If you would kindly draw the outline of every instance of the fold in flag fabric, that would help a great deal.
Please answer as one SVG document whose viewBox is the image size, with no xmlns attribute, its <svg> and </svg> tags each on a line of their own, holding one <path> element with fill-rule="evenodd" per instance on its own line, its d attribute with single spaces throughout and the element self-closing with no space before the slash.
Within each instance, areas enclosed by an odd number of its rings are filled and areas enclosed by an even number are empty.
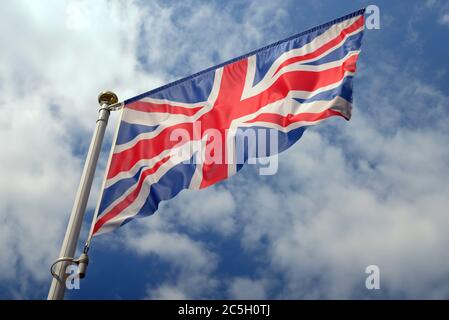
<svg viewBox="0 0 449 320">
<path fill-rule="evenodd" d="M 232 60 L 125 101 L 106 172 L 102 194 L 96 210 L 97 217 L 91 233 L 96 235 L 113 230 L 135 218 L 147 216 L 155 213 L 161 201 L 173 198 L 183 189 L 203 189 L 237 173 L 251 157 L 269 156 L 283 151 L 300 139 L 305 129 L 333 116 L 340 116 L 348 120 L 351 116 L 352 86 L 364 28 L 364 9 L 350 14 Z M 270 137 L 264 145 L 269 151 L 257 153 L 262 140 L 259 132 L 276 132 L 275 141 Z M 250 144 L 248 130 L 253 130 L 257 138 L 255 143 Z"/>
</svg>

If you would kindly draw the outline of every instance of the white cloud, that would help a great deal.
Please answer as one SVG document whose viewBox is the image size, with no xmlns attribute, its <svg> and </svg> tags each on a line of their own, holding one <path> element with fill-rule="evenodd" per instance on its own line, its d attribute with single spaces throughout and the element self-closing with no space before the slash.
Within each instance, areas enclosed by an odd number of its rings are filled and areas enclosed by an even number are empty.
<svg viewBox="0 0 449 320">
<path fill-rule="evenodd" d="M 213 187 L 199 191 L 186 191 L 179 195 L 180 199 L 172 204 L 168 203 L 160 208 L 172 223 L 187 227 L 194 232 L 204 232 L 208 231 L 220 233 L 225 236 L 230 235 L 234 232 L 236 228 L 234 215 L 236 206 L 233 196 L 227 189 Z M 197 192 L 197 195 L 188 195 L 192 192 Z"/>
<path fill-rule="evenodd" d="M 429 8 L 434 8 L 438 10 L 439 16 L 438 20 L 437 20 L 439 24 L 449 26 L 449 5 L 447 2 L 436 0 L 427 0 L 425 5 Z"/>
<path fill-rule="evenodd" d="M 215 258 L 211 255 L 209 255 L 206 249 L 202 247 L 202 243 L 197 243 L 186 236 L 177 233 L 159 232 L 156 230 L 147 230 L 146 234 L 143 234 L 129 242 L 131 247 L 141 254 L 145 254 L 149 253 L 156 254 L 163 259 L 169 260 L 173 263 L 176 263 L 176 268 L 186 269 L 186 271 L 199 270 L 206 270 L 213 267 Z"/>
<path fill-rule="evenodd" d="M 172 286 L 164 285 L 163 285 L 155 289 L 153 289 L 149 288 L 147 291 L 148 299 L 165 300 L 185 300 L 189 298 L 181 291 L 177 288 Z"/>
<path fill-rule="evenodd" d="M 438 20 L 438 21 L 440 24 L 449 26 L 449 13 L 446 13 L 442 15 Z"/>
<path fill-rule="evenodd" d="M 155 215 L 155 219 L 146 224 L 147 227 L 140 233 L 129 232 L 123 243 L 141 255 L 146 255 L 150 254 L 158 257 L 163 261 L 170 264 L 174 271 L 173 278 L 167 283 L 163 283 L 155 287 L 147 287 L 147 298 L 154 299 L 192 299 L 205 298 L 215 290 L 218 282 L 212 275 L 216 267 L 218 260 L 217 255 L 208 250 L 206 245 L 200 242 L 194 241 L 185 235 L 167 230 L 165 225 L 157 222 L 157 218 Z"/>
<path fill-rule="evenodd" d="M 247 299 L 259 299 L 257 300 L 267 299 L 266 289 L 267 286 L 265 282 L 266 281 L 254 280 L 246 278 L 237 278 L 233 279 L 229 286 L 228 291 L 230 299 L 244 300 Z"/>
</svg>

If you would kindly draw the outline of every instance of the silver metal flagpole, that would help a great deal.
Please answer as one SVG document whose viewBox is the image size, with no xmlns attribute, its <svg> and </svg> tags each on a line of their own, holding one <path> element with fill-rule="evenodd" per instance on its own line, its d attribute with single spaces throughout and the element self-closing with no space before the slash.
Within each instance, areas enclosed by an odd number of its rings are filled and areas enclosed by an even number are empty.
<svg viewBox="0 0 449 320">
<path fill-rule="evenodd" d="M 60 253 L 60 257 L 52 266 L 52 273 L 54 276 L 48 294 L 48 300 L 60 300 L 64 298 L 67 276 L 66 272 L 66 267 L 74 261 L 74 257 L 84 216 L 100 151 L 104 135 L 110 112 L 119 100 L 113 92 L 107 91 L 101 93 L 98 98 L 100 106 L 99 115 L 89 149 L 83 171 L 70 218 Z"/>
</svg>

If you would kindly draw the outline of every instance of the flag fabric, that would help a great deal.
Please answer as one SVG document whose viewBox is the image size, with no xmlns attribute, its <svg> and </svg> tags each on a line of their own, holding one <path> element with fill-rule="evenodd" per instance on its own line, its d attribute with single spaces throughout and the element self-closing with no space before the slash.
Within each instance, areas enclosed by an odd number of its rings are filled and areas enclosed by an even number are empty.
<svg viewBox="0 0 449 320">
<path fill-rule="evenodd" d="M 334 116 L 340 116 L 348 120 L 351 116 L 352 84 L 364 29 L 364 9 L 353 13 L 232 60 L 125 101 L 104 180 L 102 194 L 96 210 L 97 218 L 92 230 L 94 236 L 117 228 L 135 218 L 147 216 L 155 213 L 161 201 L 173 198 L 183 189 L 202 189 L 228 178 L 241 169 L 244 164 L 235 158 L 249 160 L 249 145 L 238 149 L 237 142 L 250 129 L 258 131 L 268 129 L 276 131 L 277 153 L 287 149 L 300 138 L 306 128 Z M 223 154 L 214 154 L 218 148 L 211 150 L 206 147 L 210 144 L 222 146 Z M 204 161 L 207 152 L 212 161 Z M 274 154 L 270 150 L 264 156 Z"/>
</svg>

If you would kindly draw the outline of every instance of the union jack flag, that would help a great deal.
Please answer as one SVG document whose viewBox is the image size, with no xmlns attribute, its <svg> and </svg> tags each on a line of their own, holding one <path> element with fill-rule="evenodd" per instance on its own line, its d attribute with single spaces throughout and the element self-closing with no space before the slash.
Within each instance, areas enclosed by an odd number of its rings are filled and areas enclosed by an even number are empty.
<svg viewBox="0 0 449 320">
<path fill-rule="evenodd" d="M 287 149 L 300 138 L 307 127 L 316 124 L 329 117 L 340 116 L 348 120 L 351 116 L 352 82 L 360 49 L 364 26 L 364 9 L 353 13 L 232 60 L 125 101 L 106 173 L 102 195 L 96 209 L 97 219 L 91 232 L 94 236 L 114 229 L 138 217 L 143 217 L 155 213 L 161 201 L 173 198 L 183 189 L 198 189 L 205 188 L 231 176 L 241 169 L 243 164 L 234 161 L 239 152 L 248 153 L 247 149 L 237 149 L 237 139 L 248 129 L 271 129 L 277 132 L 277 153 Z M 223 146 L 223 153 L 215 157 L 215 161 L 194 161 L 204 156 L 208 145 L 214 140 Z M 173 135 L 180 130 L 189 134 L 187 139 L 173 139 Z M 211 138 L 208 132 L 211 128 L 220 133 Z"/>
</svg>

